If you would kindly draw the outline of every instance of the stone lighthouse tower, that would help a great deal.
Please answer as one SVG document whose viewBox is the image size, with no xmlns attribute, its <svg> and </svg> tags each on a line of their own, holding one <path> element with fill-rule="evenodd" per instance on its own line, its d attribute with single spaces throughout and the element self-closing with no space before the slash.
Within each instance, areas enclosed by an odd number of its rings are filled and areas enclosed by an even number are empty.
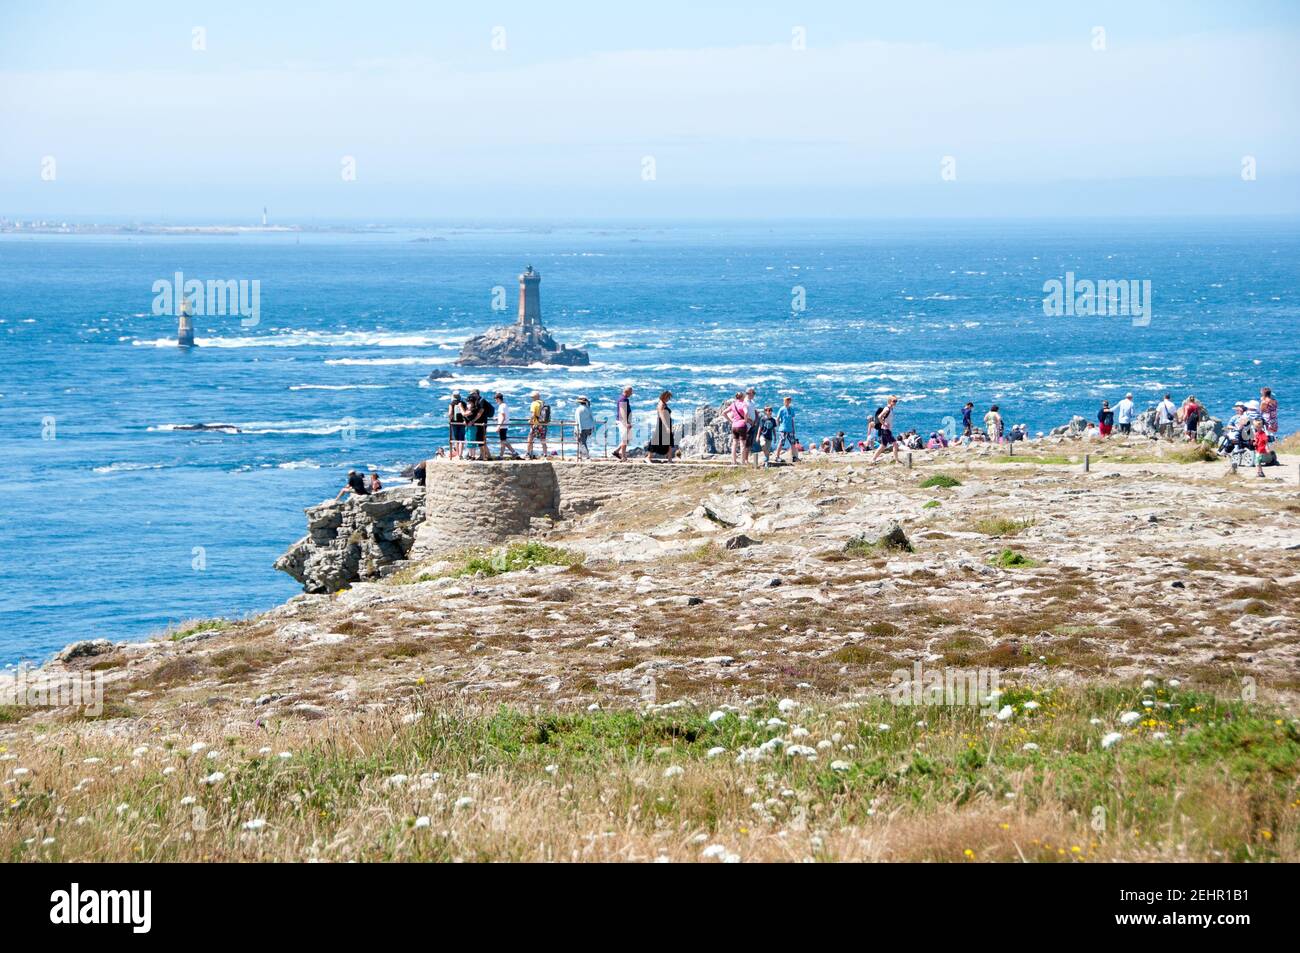
<svg viewBox="0 0 1300 953">
<path fill-rule="evenodd" d="M 541 276 L 530 264 L 519 277 L 520 285 L 518 316 L 518 325 L 531 340 L 535 341 L 541 329 L 540 300 L 539 289 Z"/>
<path fill-rule="evenodd" d="M 192 320 L 193 308 L 188 297 L 181 291 L 181 299 L 179 308 L 177 342 L 180 347 L 191 347 L 195 346 L 193 324 Z"/>
</svg>

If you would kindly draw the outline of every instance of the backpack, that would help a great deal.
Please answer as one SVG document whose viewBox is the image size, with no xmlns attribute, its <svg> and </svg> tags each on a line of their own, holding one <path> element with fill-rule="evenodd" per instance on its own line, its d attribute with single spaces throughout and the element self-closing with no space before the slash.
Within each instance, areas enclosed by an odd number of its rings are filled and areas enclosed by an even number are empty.
<svg viewBox="0 0 1300 953">
<path fill-rule="evenodd" d="M 492 403 L 484 399 L 480 401 L 480 410 L 479 419 L 482 423 L 486 423 L 492 420 L 495 415 L 496 409 Z"/>
<path fill-rule="evenodd" d="M 540 421 L 541 423 L 546 424 L 550 423 L 551 419 L 551 408 L 549 404 L 544 403 L 541 408 Z"/>
</svg>

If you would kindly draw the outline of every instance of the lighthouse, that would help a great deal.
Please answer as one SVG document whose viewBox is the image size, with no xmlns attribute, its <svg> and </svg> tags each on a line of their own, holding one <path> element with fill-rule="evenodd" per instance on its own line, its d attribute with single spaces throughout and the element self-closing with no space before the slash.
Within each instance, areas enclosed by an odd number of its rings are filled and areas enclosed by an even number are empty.
<svg viewBox="0 0 1300 953">
<path fill-rule="evenodd" d="M 177 339 L 178 346 L 185 347 L 194 347 L 194 330 L 191 318 L 192 314 L 192 307 L 188 297 L 182 293 L 179 311 Z"/>
<path fill-rule="evenodd" d="M 261 224 L 262 228 L 266 228 L 268 223 L 267 210 L 265 206 L 262 213 Z"/>
<path fill-rule="evenodd" d="M 541 326 L 539 285 L 542 276 L 529 265 L 519 277 L 520 286 L 518 316 L 518 325 L 531 339 L 535 339 Z"/>
</svg>

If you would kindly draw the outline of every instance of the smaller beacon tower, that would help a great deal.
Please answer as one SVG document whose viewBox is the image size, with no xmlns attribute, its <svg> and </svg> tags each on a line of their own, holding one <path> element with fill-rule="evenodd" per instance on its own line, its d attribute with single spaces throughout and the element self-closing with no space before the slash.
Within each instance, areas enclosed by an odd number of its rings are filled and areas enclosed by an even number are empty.
<svg viewBox="0 0 1300 953">
<path fill-rule="evenodd" d="M 177 342 L 179 347 L 194 347 L 194 330 L 192 320 L 192 307 L 187 296 L 182 293 L 179 311 Z"/>
</svg>

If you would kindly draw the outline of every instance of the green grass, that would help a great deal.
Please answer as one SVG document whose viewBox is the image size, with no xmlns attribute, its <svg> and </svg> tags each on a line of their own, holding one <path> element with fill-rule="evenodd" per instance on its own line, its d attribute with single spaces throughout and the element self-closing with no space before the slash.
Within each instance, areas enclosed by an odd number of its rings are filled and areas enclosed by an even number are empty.
<svg viewBox="0 0 1300 953">
<path fill-rule="evenodd" d="M 582 563 L 584 556 L 580 553 L 535 542 L 514 544 L 487 554 L 470 555 L 461 566 L 451 571 L 449 575 L 458 576 L 482 575 L 489 576 L 545 565 L 572 566 Z"/>
<path fill-rule="evenodd" d="M 1039 566 L 1039 562 L 1010 549 L 1003 549 L 999 554 L 990 560 L 991 564 L 997 566 L 1005 568 L 1033 568 Z"/>
<path fill-rule="evenodd" d="M 0 724 L 13 723 L 21 719 L 22 713 L 18 707 L 14 705 L 0 705 Z"/>
<path fill-rule="evenodd" d="M 939 508 L 941 505 L 940 501 L 936 500 L 931 500 L 922 505 L 922 509 L 932 509 Z"/>
<path fill-rule="evenodd" d="M 231 620 L 218 618 L 216 619 L 203 620 L 180 628 L 169 636 L 170 641 L 177 641 L 204 632 L 222 631 L 234 625 Z"/>
<path fill-rule="evenodd" d="M 929 477 L 918 485 L 922 488 L 953 488 L 961 485 L 961 481 L 949 475 L 940 473 Z"/>
<path fill-rule="evenodd" d="M 973 530 L 984 535 L 997 538 L 1017 535 L 1034 524 L 1032 520 L 1023 521 L 1000 517 L 988 517 L 976 521 L 973 525 Z"/>
<path fill-rule="evenodd" d="M 894 860 L 1137 860 L 1156 849 L 1185 860 L 1285 860 L 1296 855 L 1295 779 L 1300 767 L 1300 734 L 1293 719 L 1270 707 L 1180 689 L 1119 686 L 1048 690 L 1006 685 L 996 705 L 1010 707 L 1014 717 L 1001 723 L 972 705 L 895 706 L 886 698 L 864 700 L 851 709 L 821 703 L 795 713 L 779 712 L 773 700 L 710 721 L 708 707 L 648 713 L 633 711 L 465 711 L 431 703 L 416 724 L 376 721 L 367 732 L 296 746 L 291 760 L 258 755 L 242 741 L 229 742 L 222 761 L 226 782 L 211 788 L 195 783 L 207 766 L 184 766 L 168 779 L 152 761 L 135 773 L 103 777 L 90 792 L 16 798 L 0 808 L 0 855 L 8 859 L 246 859 L 300 857 L 303 843 L 324 860 L 520 860 L 551 853 L 560 860 L 592 837 L 664 837 L 665 844 L 702 831 L 760 859 L 801 805 L 808 805 L 826 842 L 825 860 L 840 859 L 867 835 L 909 822 L 917 836 L 900 840 Z M 736 755 L 789 735 L 793 723 L 810 730 L 800 743 L 834 742 L 811 758 L 781 752 L 738 765 Z M 60 836 L 53 857 L 36 845 L 65 809 L 89 818 L 87 828 Z M 384 783 L 398 772 L 414 776 L 432 768 L 439 772 L 438 796 Z M 73 772 L 50 766 L 44 783 L 63 785 L 85 772 L 78 764 Z M 196 796 L 207 825 L 195 830 L 182 793 Z M 242 821 L 264 817 L 269 832 L 256 838 L 241 834 Z M 410 837 L 415 814 L 433 814 L 432 831 Z M 452 805 L 465 792 L 474 805 L 462 812 Z M 1118 719 L 1128 710 L 1144 716 L 1126 727 Z M 1115 730 L 1120 742 L 1104 749 L 1100 739 Z M 99 747 L 83 752 L 130 760 Z M 863 828 L 849 839 L 833 836 L 845 828 Z M 842 661 L 868 660 L 854 649 Z"/>
</svg>

